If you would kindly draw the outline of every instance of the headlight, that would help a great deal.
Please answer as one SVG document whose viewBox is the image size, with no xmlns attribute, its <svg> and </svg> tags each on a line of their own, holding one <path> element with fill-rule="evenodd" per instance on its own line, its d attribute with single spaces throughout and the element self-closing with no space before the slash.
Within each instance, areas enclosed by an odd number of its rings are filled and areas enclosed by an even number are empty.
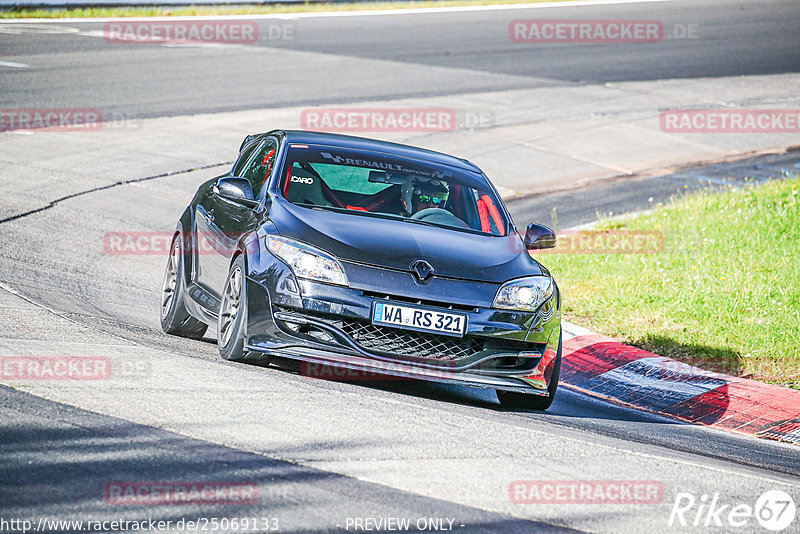
<svg viewBox="0 0 800 534">
<path fill-rule="evenodd" d="M 332 284 L 348 286 L 348 281 L 343 269 L 337 259 L 331 255 L 304 243 L 280 236 L 268 235 L 266 239 L 267 248 L 276 256 L 283 260 L 291 269 L 296 277 L 314 280 Z"/>
<path fill-rule="evenodd" d="M 494 300 L 493 307 L 507 309 L 534 311 L 553 295 L 554 289 L 553 279 L 548 276 L 533 276 L 510 281 L 501 286 Z"/>
</svg>

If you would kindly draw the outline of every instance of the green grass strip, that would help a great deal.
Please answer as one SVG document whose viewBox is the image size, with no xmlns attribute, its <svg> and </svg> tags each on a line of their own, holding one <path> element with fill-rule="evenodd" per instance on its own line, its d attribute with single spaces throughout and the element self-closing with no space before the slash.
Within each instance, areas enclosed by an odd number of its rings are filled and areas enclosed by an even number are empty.
<svg viewBox="0 0 800 534">
<path fill-rule="evenodd" d="M 596 227 L 610 232 L 590 235 L 581 242 L 573 235 L 572 252 L 536 255 L 552 271 L 564 293 L 564 318 L 647 350 L 715 371 L 800 389 L 800 181 L 797 177 L 720 192 L 706 191 L 675 199 L 666 205 L 627 220 L 605 220 Z M 663 239 L 660 253 L 573 253 L 590 249 L 600 251 L 631 237 L 630 232 L 651 232 Z"/>
</svg>

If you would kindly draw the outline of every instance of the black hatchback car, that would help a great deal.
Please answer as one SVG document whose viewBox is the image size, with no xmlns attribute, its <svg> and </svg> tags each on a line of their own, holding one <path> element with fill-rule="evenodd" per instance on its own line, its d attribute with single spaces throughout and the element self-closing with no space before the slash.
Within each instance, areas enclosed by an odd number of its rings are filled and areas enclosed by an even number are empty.
<svg viewBox="0 0 800 534">
<path fill-rule="evenodd" d="M 529 224 L 524 238 L 518 233 L 499 195 L 481 170 L 466 160 L 414 147 L 356 137 L 299 131 L 274 131 L 246 137 L 231 172 L 202 184 L 180 219 L 171 246 L 163 289 L 160 324 L 167 333 L 199 338 L 210 324 L 216 324 L 220 354 L 231 361 L 280 356 L 302 361 L 301 369 L 313 366 L 375 373 L 379 376 L 439 381 L 496 390 L 501 404 L 517 408 L 547 409 L 555 396 L 561 361 L 560 291 L 547 269 L 531 257 L 528 250 L 554 247 L 556 237 L 548 227 Z"/>
</svg>

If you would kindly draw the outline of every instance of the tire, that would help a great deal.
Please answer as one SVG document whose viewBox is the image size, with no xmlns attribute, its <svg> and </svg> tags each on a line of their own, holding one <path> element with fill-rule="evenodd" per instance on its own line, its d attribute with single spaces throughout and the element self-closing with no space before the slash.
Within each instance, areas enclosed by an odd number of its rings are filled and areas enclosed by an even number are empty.
<svg viewBox="0 0 800 534">
<path fill-rule="evenodd" d="M 244 257 L 240 254 L 231 266 L 222 295 L 218 320 L 218 348 L 221 358 L 232 361 L 243 361 L 249 353 L 244 349 L 244 325 L 246 321 L 247 309 L 247 302 L 245 276 L 246 270 Z"/>
<path fill-rule="evenodd" d="M 556 394 L 560 375 L 561 363 L 562 340 L 560 335 L 557 354 L 554 364 L 553 374 L 550 382 L 548 386 L 548 396 L 543 396 L 499 390 L 495 391 L 502 407 L 517 410 L 530 410 L 545 411 L 551 406 Z"/>
<path fill-rule="evenodd" d="M 172 242 L 165 272 L 160 309 L 160 320 L 162 329 L 166 333 L 194 339 L 201 339 L 209 326 L 190 315 L 186 309 L 184 302 L 185 290 L 183 282 L 183 261 L 182 238 L 181 234 L 176 234 Z"/>
</svg>

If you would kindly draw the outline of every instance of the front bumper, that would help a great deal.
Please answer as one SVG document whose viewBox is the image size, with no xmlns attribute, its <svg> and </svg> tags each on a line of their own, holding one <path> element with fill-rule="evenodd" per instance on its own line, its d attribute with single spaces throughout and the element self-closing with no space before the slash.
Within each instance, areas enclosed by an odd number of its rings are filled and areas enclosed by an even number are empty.
<svg viewBox="0 0 800 534">
<path fill-rule="evenodd" d="M 247 278 L 248 314 L 246 345 L 248 350 L 270 355 L 277 355 L 302 361 L 301 371 L 312 376 L 321 372 L 319 366 L 330 366 L 351 371 L 342 378 L 378 376 L 416 379 L 546 395 L 554 367 L 560 363 L 558 356 L 560 333 L 560 296 L 557 291 L 548 303 L 535 313 L 493 309 L 487 306 L 487 294 L 493 296 L 496 289 L 489 284 L 452 280 L 440 280 L 436 292 L 427 287 L 407 284 L 410 275 L 374 269 L 380 280 L 380 285 L 351 280 L 351 287 L 341 287 L 295 279 L 287 268 L 273 262 L 266 276 Z M 375 301 L 431 307 L 468 315 L 468 328 L 463 338 L 415 332 L 371 324 L 371 308 Z M 442 292 L 460 296 L 447 303 L 428 299 L 442 296 Z M 391 293 L 373 291 L 376 287 L 393 288 Z M 403 284 L 393 283 L 392 277 L 401 277 Z"/>
</svg>

